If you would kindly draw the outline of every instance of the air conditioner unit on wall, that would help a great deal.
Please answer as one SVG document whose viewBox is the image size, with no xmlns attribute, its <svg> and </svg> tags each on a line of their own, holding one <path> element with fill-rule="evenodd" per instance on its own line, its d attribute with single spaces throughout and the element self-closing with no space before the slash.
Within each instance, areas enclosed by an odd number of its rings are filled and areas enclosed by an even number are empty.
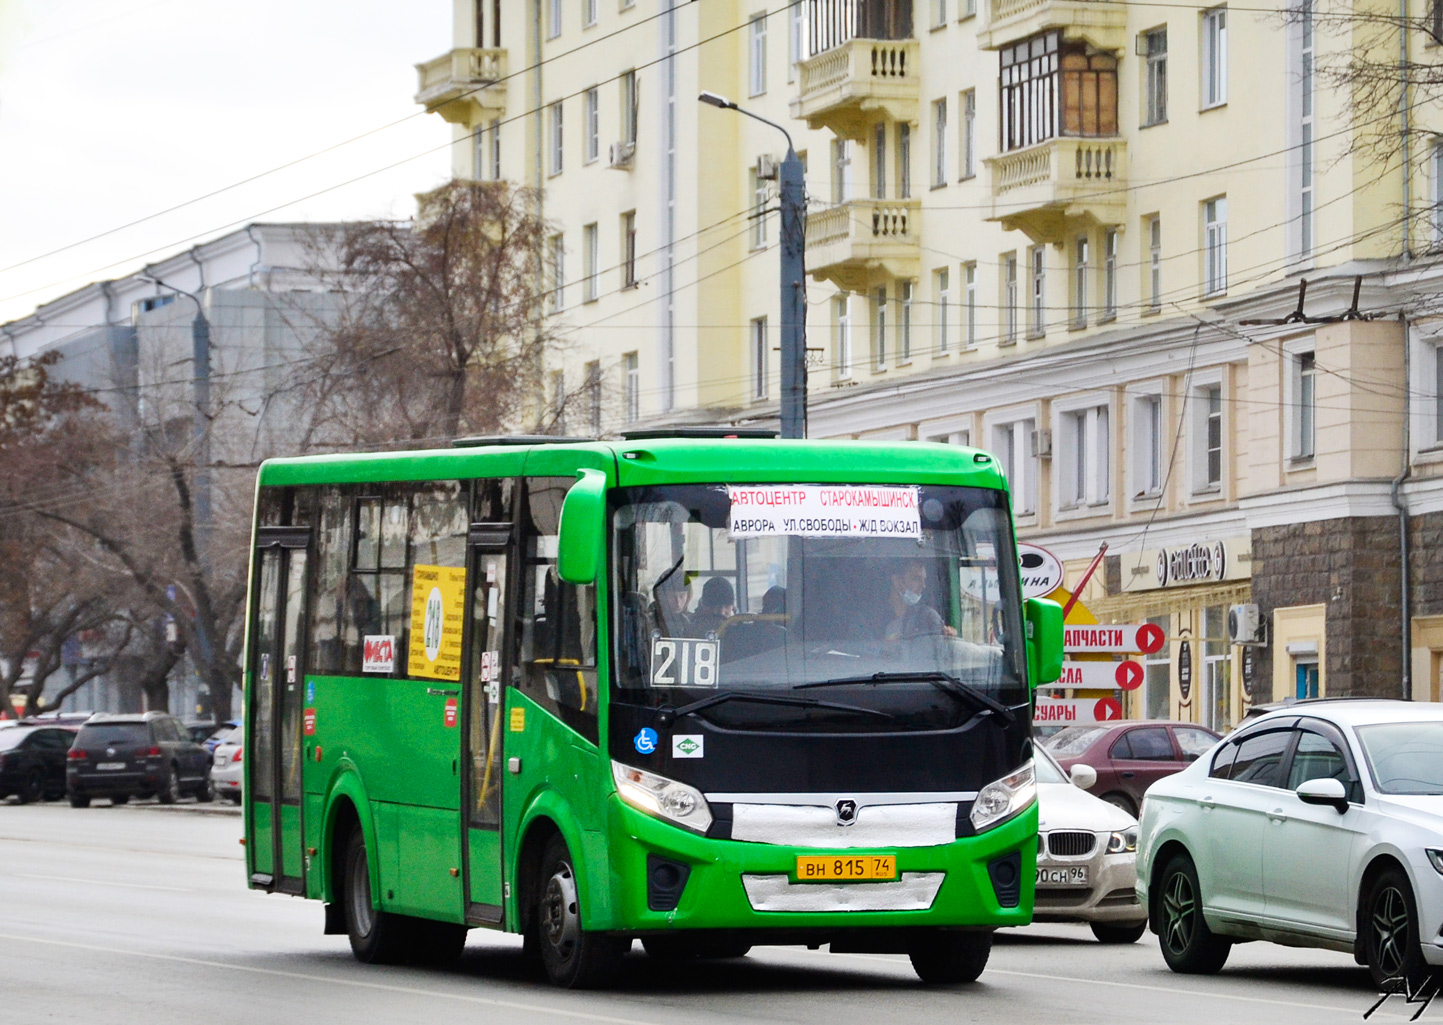
<svg viewBox="0 0 1443 1025">
<path fill-rule="evenodd" d="M 758 155 L 755 166 L 755 175 L 758 180 L 778 180 L 778 163 L 773 155 L 767 154 Z"/>
<path fill-rule="evenodd" d="M 1228 641 L 1233 644 L 1244 645 L 1259 645 L 1264 643 L 1264 626 L 1258 604 L 1233 604 L 1228 609 L 1227 622 Z"/>
<path fill-rule="evenodd" d="M 608 166 L 612 168 L 627 169 L 631 168 L 635 152 L 635 144 L 626 142 L 616 142 L 609 145 L 609 151 Z"/>
</svg>

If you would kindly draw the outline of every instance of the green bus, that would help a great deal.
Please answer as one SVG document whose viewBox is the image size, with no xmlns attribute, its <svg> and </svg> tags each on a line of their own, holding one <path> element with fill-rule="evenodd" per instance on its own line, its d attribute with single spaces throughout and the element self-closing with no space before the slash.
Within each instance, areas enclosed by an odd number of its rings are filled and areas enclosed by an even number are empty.
<svg viewBox="0 0 1443 1025">
<path fill-rule="evenodd" d="M 514 931 L 557 985 L 602 984 L 635 939 L 655 957 L 736 957 L 760 943 L 908 954 L 924 982 L 972 981 L 985 967 L 993 929 L 1031 921 L 1037 829 L 1030 737 L 1032 688 L 1061 674 L 1061 608 L 1022 596 L 1005 477 L 989 454 L 951 446 L 702 436 L 698 430 L 604 442 L 529 438 L 472 439 L 449 449 L 267 460 L 258 473 L 245 661 L 245 846 L 250 887 L 325 901 L 325 932 L 345 935 L 362 962 L 442 963 L 458 957 L 470 927 Z"/>
</svg>

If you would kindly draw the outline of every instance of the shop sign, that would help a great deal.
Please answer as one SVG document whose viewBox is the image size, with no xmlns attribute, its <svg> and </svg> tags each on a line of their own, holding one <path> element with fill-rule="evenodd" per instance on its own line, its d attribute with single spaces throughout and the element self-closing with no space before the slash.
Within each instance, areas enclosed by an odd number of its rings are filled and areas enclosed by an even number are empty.
<svg viewBox="0 0 1443 1025">
<path fill-rule="evenodd" d="M 1039 689 L 1078 688 L 1088 689 L 1133 690 L 1141 685 L 1143 678 L 1143 666 L 1134 660 L 1121 661 L 1063 662 L 1061 677 L 1055 682 L 1039 685 Z"/>
<path fill-rule="evenodd" d="M 1063 564 L 1055 555 L 1040 546 L 1020 542 L 1017 546 L 1023 598 L 1033 598 L 1044 597 L 1062 585 L 1064 577 Z"/>
<path fill-rule="evenodd" d="M 1241 678 L 1243 694 L 1250 702 L 1253 692 L 1253 686 L 1256 670 L 1254 646 L 1246 645 L 1241 648 Z"/>
<path fill-rule="evenodd" d="M 1036 702 L 1033 719 L 1035 724 L 1061 724 L 1065 725 L 1112 721 L 1122 719 L 1120 702 L 1115 698 L 1062 699 L 1039 696 Z"/>
<path fill-rule="evenodd" d="M 1091 624 L 1064 625 L 1064 653 L 1127 654 L 1137 652 L 1151 654 L 1161 649 L 1166 639 L 1162 628 L 1152 623 L 1136 624 Z"/>
<path fill-rule="evenodd" d="M 1251 543 L 1249 538 L 1231 538 L 1221 540 L 1201 541 L 1179 546 L 1144 550 L 1136 554 L 1124 554 L 1121 561 L 1122 591 L 1132 591 L 1194 586 L 1230 580 L 1248 579 L 1251 572 Z"/>
<path fill-rule="evenodd" d="M 1193 667 L 1192 663 L 1190 641 L 1184 640 L 1179 643 L 1178 654 L 1178 677 L 1181 702 L 1185 704 L 1189 701 L 1192 682 Z"/>
</svg>

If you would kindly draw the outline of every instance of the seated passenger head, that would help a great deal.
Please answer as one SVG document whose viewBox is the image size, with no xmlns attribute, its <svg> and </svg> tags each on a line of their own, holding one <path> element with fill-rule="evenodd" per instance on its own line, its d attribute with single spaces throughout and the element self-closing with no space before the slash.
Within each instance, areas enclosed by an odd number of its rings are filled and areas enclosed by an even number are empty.
<svg viewBox="0 0 1443 1025">
<path fill-rule="evenodd" d="M 892 592 L 907 605 L 916 605 L 921 601 L 926 584 L 926 568 L 921 560 L 909 560 L 895 566 L 891 574 Z"/>
<path fill-rule="evenodd" d="M 735 594 L 732 584 L 724 577 L 710 577 L 704 585 L 698 608 L 730 615 L 734 614 L 735 606 Z"/>
<path fill-rule="evenodd" d="M 766 591 L 762 598 L 761 611 L 763 615 L 785 615 L 786 599 L 786 588 L 779 586 L 773 586 Z"/>
<path fill-rule="evenodd" d="M 691 602 L 691 586 L 685 579 L 684 575 L 679 569 L 658 582 L 654 591 L 657 603 L 663 609 L 669 612 L 685 612 Z"/>
</svg>

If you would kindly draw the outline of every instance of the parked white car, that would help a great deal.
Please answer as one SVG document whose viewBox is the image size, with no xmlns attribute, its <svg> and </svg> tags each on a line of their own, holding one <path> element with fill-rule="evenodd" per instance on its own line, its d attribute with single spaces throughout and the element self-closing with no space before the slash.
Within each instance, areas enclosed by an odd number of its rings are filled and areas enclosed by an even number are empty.
<svg viewBox="0 0 1443 1025">
<path fill-rule="evenodd" d="M 1046 751 L 1039 748 L 1034 750 L 1039 816 L 1039 834 L 1034 921 L 1080 921 L 1089 923 L 1096 938 L 1103 943 L 1133 943 L 1146 932 L 1147 914 L 1136 895 L 1135 851 L 1139 825 L 1131 815 L 1110 803 L 1085 792 L 1097 779 L 1095 771 L 1088 765 L 1076 765 L 1071 780 Z"/>
<path fill-rule="evenodd" d="M 243 727 L 236 726 L 225 734 L 213 751 L 211 777 L 217 796 L 225 798 L 237 804 L 242 801 L 243 753 Z"/>
<path fill-rule="evenodd" d="M 1403 977 L 1416 985 L 1443 961 L 1443 714 L 1438 705 L 1385 700 L 1304 701 L 1253 720 L 1184 770 L 1151 786 L 1143 809 L 1138 860 L 1138 887 L 1169 967 L 1184 974 L 1220 971 L 1234 941 L 1258 939 L 1352 952 L 1382 986 Z"/>
</svg>

